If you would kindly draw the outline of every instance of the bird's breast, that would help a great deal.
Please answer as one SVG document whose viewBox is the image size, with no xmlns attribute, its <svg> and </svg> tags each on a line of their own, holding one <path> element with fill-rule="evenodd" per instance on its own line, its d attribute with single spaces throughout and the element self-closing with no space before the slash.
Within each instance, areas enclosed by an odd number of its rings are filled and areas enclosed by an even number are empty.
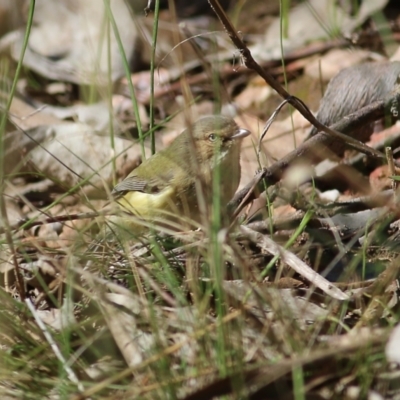
<svg viewBox="0 0 400 400">
<path fill-rule="evenodd" d="M 168 185 L 165 189 L 158 193 L 147 193 L 136 191 L 129 192 L 122 198 L 118 200 L 120 206 L 127 211 L 144 218 L 150 218 L 158 216 L 162 214 L 166 211 L 173 210 L 174 204 L 174 191 L 172 187 Z"/>
</svg>

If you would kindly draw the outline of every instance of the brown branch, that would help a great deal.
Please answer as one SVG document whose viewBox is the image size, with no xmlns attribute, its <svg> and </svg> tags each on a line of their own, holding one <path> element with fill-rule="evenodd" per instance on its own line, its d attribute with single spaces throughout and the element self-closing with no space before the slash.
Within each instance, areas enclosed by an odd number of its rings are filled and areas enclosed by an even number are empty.
<svg viewBox="0 0 400 400">
<path fill-rule="evenodd" d="M 266 83 L 270 85 L 282 98 L 286 100 L 295 108 L 313 125 L 320 131 L 322 131 L 342 141 L 347 145 L 361 152 L 373 157 L 385 158 L 384 154 L 349 136 L 328 127 L 320 123 L 313 115 L 306 105 L 299 99 L 289 94 L 273 77 L 270 73 L 259 65 L 253 58 L 250 51 L 243 41 L 238 35 L 235 29 L 224 11 L 217 0 L 208 0 L 211 7 L 220 20 L 232 42 L 240 52 L 244 63 L 246 67 L 255 71 L 264 79 Z"/>
<path fill-rule="evenodd" d="M 336 152 L 344 143 L 339 141 L 333 136 L 321 132 L 316 135 L 300 145 L 300 146 L 269 167 L 262 170 L 241 190 L 236 194 L 229 204 L 230 210 L 236 210 L 234 214 L 236 216 L 241 210 L 246 205 L 264 191 L 265 186 L 274 184 L 281 179 L 285 170 L 300 159 L 305 159 L 312 163 L 316 163 L 326 158 L 327 153 L 331 151 Z M 333 129 L 346 133 L 350 133 L 356 128 L 380 119 L 385 116 L 385 111 L 391 107 L 395 103 L 400 101 L 400 91 L 393 92 L 384 99 L 373 103 L 342 119 L 338 122 L 332 125 Z"/>
</svg>

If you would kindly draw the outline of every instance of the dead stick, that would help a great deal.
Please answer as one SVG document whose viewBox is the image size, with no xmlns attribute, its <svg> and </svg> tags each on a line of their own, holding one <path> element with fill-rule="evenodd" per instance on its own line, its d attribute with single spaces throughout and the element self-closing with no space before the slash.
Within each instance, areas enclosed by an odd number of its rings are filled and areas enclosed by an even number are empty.
<svg viewBox="0 0 400 400">
<path fill-rule="evenodd" d="M 321 132 L 316 135 L 300 145 L 300 146 L 275 163 L 259 172 L 246 186 L 236 194 L 229 204 L 229 208 L 238 214 L 242 208 L 263 192 L 265 187 L 276 183 L 281 179 L 286 169 L 301 158 L 306 159 L 311 163 L 316 163 L 324 159 L 328 150 L 337 148 L 338 143 L 335 137 Z M 342 119 L 338 122 L 332 125 L 332 128 L 347 133 L 352 131 L 356 128 L 380 119 L 385 116 L 385 110 L 389 109 L 395 103 L 400 101 L 400 91 L 390 93 L 385 99 L 373 103 Z M 237 208 L 240 204 L 240 209 Z"/>
<path fill-rule="evenodd" d="M 246 67 L 253 70 L 259 74 L 278 94 L 295 108 L 313 125 L 319 130 L 329 134 L 341 140 L 351 147 L 372 157 L 385 158 L 384 154 L 376 150 L 353 138 L 335 130 L 329 128 L 318 121 L 313 115 L 306 105 L 299 99 L 291 95 L 274 79 L 272 75 L 258 64 L 253 58 L 250 51 L 243 41 L 238 35 L 222 7 L 220 5 L 218 0 L 208 0 L 209 4 L 220 20 L 232 42 L 239 50 L 244 63 Z"/>
</svg>

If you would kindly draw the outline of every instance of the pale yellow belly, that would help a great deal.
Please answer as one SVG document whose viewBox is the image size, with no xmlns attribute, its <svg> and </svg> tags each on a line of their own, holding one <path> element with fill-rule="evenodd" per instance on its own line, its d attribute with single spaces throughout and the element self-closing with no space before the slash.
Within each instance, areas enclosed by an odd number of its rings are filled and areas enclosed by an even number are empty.
<svg viewBox="0 0 400 400">
<path fill-rule="evenodd" d="M 162 214 L 169 213 L 174 211 L 174 197 L 172 188 L 167 188 L 157 194 L 151 194 L 135 191 L 129 192 L 120 199 L 119 198 L 118 203 L 123 210 L 146 219 L 162 216 Z"/>
<path fill-rule="evenodd" d="M 129 192 L 121 198 L 116 200 L 122 212 L 116 214 L 107 218 L 109 227 L 114 231 L 117 229 L 118 233 L 129 233 L 134 235 L 143 233 L 162 224 L 165 221 L 171 220 L 172 216 L 176 214 L 176 207 L 173 200 L 173 188 L 168 188 L 157 194 L 149 194 L 135 191 Z"/>
</svg>

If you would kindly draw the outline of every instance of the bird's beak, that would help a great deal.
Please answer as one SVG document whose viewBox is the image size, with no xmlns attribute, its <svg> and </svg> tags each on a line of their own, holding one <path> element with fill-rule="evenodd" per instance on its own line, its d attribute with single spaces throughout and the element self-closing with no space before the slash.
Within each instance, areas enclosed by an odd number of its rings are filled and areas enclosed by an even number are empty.
<svg viewBox="0 0 400 400">
<path fill-rule="evenodd" d="M 251 132 L 248 130 L 241 128 L 232 136 L 231 135 L 231 140 L 243 139 L 244 138 L 248 136 Z"/>
</svg>

